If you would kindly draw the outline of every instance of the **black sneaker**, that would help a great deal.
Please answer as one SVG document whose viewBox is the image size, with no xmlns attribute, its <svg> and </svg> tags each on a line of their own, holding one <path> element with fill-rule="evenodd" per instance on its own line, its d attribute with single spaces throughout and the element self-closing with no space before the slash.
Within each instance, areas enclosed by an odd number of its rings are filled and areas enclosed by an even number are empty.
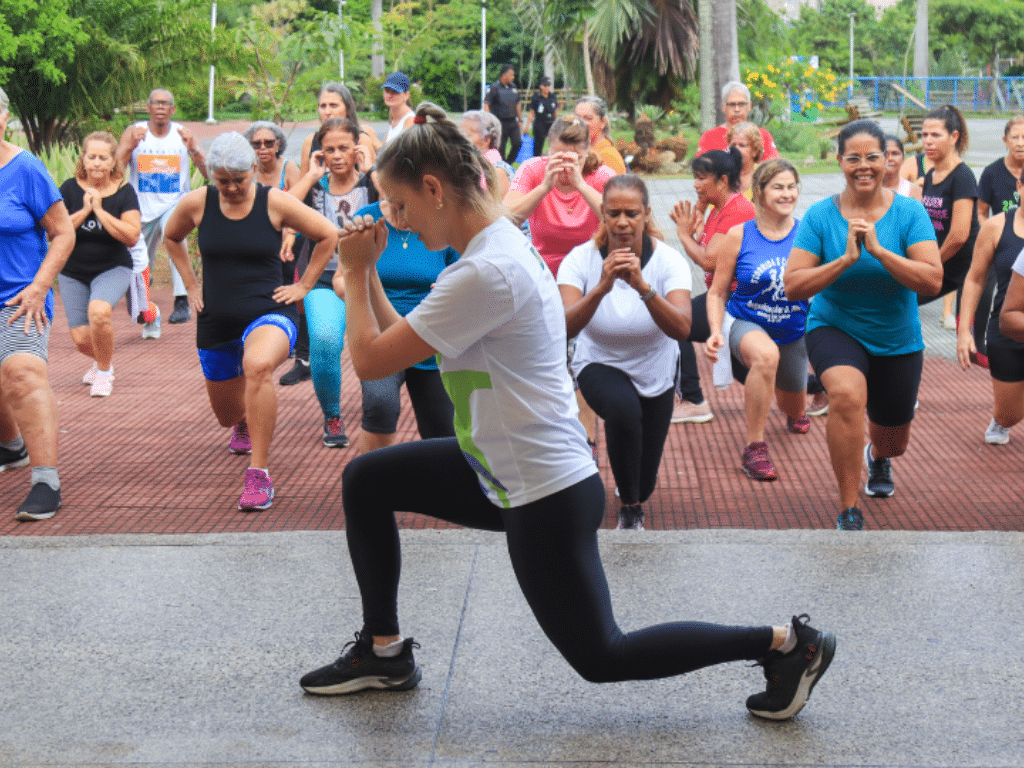
<svg viewBox="0 0 1024 768">
<path fill-rule="evenodd" d="M 860 531 L 864 529 L 865 522 L 861 510 L 854 506 L 844 510 L 838 515 L 837 522 L 837 530 Z"/>
<path fill-rule="evenodd" d="M 401 653 L 395 658 L 385 658 L 375 655 L 372 646 L 372 638 L 356 631 L 354 641 L 347 642 L 340 657 L 332 664 L 309 673 L 301 678 L 300 685 L 306 692 L 321 695 L 331 695 L 348 694 L 371 688 L 383 690 L 401 691 L 413 689 L 421 679 L 421 671 L 414 661 L 412 649 L 421 647 L 410 638 L 405 639 Z"/>
<path fill-rule="evenodd" d="M 23 521 L 34 521 L 52 518 L 57 510 L 61 507 L 61 495 L 59 490 L 54 491 L 47 483 L 39 482 L 34 484 L 25 500 L 18 508 L 16 518 Z"/>
<path fill-rule="evenodd" d="M 287 386 L 294 385 L 312 378 L 310 363 L 301 359 L 297 358 L 292 368 L 279 379 L 279 383 L 283 386 Z"/>
<path fill-rule="evenodd" d="M 24 466 L 28 464 L 30 460 L 27 452 L 27 448 L 23 445 L 20 450 L 12 450 L 0 446 L 0 472 Z"/>
<path fill-rule="evenodd" d="M 632 530 L 644 530 L 643 520 L 644 516 L 643 507 L 639 504 L 633 505 L 623 505 L 620 509 L 618 520 L 617 529 Z"/>
<path fill-rule="evenodd" d="M 323 443 L 326 447 L 335 448 L 345 448 L 349 446 L 349 440 L 346 435 L 343 423 L 339 416 L 333 416 L 324 420 L 323 437 Z"/>
<path fill-rule="evenodd" d="M 892 476 L 891 460 L 887 458 L 881 459 L 870 459 L 871 443 L 867 443 L 864 456 L 869 475 L 865 488 L 866 494 L 873 497 L 892 497 L 895 488 Z"/>
<path fill-rule="evenodd" d="M 187 296 L 176 296 L 174 300 L 174 309 L 167 322 L 173 324 L 182 324 L 188 322 L 191 317 L 191 312 Z"/>
<path fill-rule="evenodd" d="M 794 716 L 802 709 L 817 682 L 828 668 L 834 655 L 837 640 L 831 633 L 819 631 L 808 625 L 809 617 L 805 614 L 793 617 L 792 624 L 797 636 L 797 647 L 788 653 L 772 651 L 757 663 L 763 667 L 766 680 L 766 691 L 752 695 L 746 700 L 746 706 L 751 713 L 759 717 L 776 720 L 785 720 Z"/>
</svg>

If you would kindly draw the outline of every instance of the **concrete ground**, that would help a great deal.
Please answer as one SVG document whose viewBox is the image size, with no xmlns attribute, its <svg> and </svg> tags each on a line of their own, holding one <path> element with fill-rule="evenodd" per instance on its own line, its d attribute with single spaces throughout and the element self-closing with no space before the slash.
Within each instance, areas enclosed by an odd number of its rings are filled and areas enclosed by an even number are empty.
<svg viewBox="0 0 1024 768">
<path fill-rule="evenodd" d="M 769 438 L 782 478 L 774 484 L 752 483 L 738 470 L 744 427 L 741 389 L 705 390 L 717 416 L 710 424 L 672 427 L 646 533 L 601 530 L 600 542 L 618 619 L 625 630 L 678 618 L 742 624 L 779 623 L 802 611 L 839 637 L 835 660 L 804 711 L 789 723 L 766 723 L 748 716 L 742 701 L 764 685 L 759 669 L 734 664 L 668 680 L 595 686 L 579 679 L 540 633 L 519 593 L 500 535 L 461 530 L 425 530 L 433 521 L 401 514 L 404 568 L 400 605 L 404 632 L 417 638 L 424 679 L 414 692 L 329 698 L 304 696 L 297 684 L 302 673 L 333 660 L 360 624 L 359 600 L 345 545 L 339 497 L 341 468 L 357 449 L 329 450 L 319 444 L 320 415 L 309 383 L 279 390 L 279 418 L 270 468 L 279 494 L 267 512 L 242 515 L 235 508 L 246 460 L 227 454 L 227 433 L 212 420 L 194 350 L 194 325 L 166 326 L 159 341 L 144 341 L 122 311 L 115 312 L 117 378 L 111 398 L 91 399 L 79 380 L 88 363 L 73 350 L 59 305 L 50 342 L 50 373 L 61 417 L 61 472 L 66 506 L 50 521 L 17 524 L 11 513 L 29 489 L 26 469 L 0 476 L 0 649 L 0 766 L 795 766 L 1024 766 L 1024 696 L 1021 692 L 1024 564 L 1020 433 L 1000 448 L 982 442 L 992 395 L 985 370 L 961 371 L 953 361 L 953 333 L 939 328 L 937 303 L 922 309 L 928 355 L 910 451 L 894 463 L 898 493 L 891 499 L 863 501 L 870 531 L 858 534 L 832 531 L 837 502 L 820 418 L 807 436 L 787 435 L 781 414 L 772 412 Z M 693 190 L 689 181 L 651 183 L 656 216 L 670 230 L 666 209 Z M 358 438 L 358 386 L 346 356 L 342 406 L 350 436 Z M 803 204 L 838 191 L 838 176 L 806 177 Z M 599 464 L 608 494 L 608 527 L 616 509 L 602 438 Z M 399 438 L 416 438 L 406 403 Z"/>
</svg>

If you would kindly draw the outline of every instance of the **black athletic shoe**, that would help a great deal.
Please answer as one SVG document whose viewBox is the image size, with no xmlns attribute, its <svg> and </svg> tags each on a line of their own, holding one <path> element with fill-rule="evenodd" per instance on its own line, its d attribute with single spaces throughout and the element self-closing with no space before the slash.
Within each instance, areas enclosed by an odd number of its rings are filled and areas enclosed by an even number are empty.
<svg viewBox="0 0 1024 768">
<path fill-rule="evenodd" d="M 349 440 L 346 434 L 342 419 L 338 416 L 333 416 L 324 420 L 324 424 L 322 441 L 325 446 L 333 448 L 345 448 L 349 446 Z"/>
<path fill-rule="evenodd" d="M 643 520 L 644 516 L 643 507 L 639 504 L 634 505 L 623 505 L 620 509 L 618 520 L 617 529 L 632 530 L 644 530 Z"/>
<path fill-rule="evenodd" d="M 28 464 L 30 460 L 27 453 L 27 449 L 24 445 L 20 450 L 12 450 L 0 446 L 0 472 L 24 466 Z"/>
<path fill-rule="evenodd" d="M 866 494 L 873 497 L 892 497 L 895 488 L 892 476 L 891 460 L 887 458 L 879 459 L 871 459 L 871 445 L 869 442 L 865 449 L 864 460 L 868 469 L 869 477 L 865 487 Z"/>
<path fill-rule="evenodd" d="M 405 638 L 401 653 L 395 658 L 385 658 L 375 655 L 372 646 L 372 638 L 356 631 L 354 641 L 347 642 L 340 657 L 332 664 L 309 673 L 301 678 L 300 685 L 306 692 L 321 695 L 331 695 L 348 694 L 367 689 L 401 691 L 413 689 L 421 679 L 421 671 L 414 661 L 412 650 L 421 647 L 411 638 Z"/>
<path fill-rule="evenodd" d="M 279 379 L 279 383 L 283 386 L 287 386 L 294 385 L 312 378 L 310 363 L 301 359 L 297 358 L 292 368 Z"/>
<path fill-rule="evenodd" d="M 771 651 L 757 663 L 764 667 L 767 691 L 749 696 L 745 704 L 750 712 L 759 717 L 776 720 L 785 720 L 794 716 L 802 709 L 817 682 L 828 668 L 834 655 L 837 640 L 831 633 L 819 631 L 808 625 L 809 617 L 805 614 L 792 618 L 792 625 L 797 635 L 797 644 L 794 650 L 784 654 L 778 651 Z"/>
<path fill-rule="evenodd" d="M 17 510 L 16 519 L 24 521 L 34 521 L 52 518 L 57 510 L 61 507 L 61 495 L 59 490 L 54 491 L 47 483 L 39 482 L 33 485 L 27 497 Z"/>
<path fill-rule="evenodd" d="M 174 300 L 174 309 L 167 322 L 173 324 L 182 324 L 188 322 L 191 317 L 191 312 L 187 296 L 176 296 Z"/>
<path fill-rule="evenodd" d="M 854 506 L 844 510 L 838 515 L 837 522 L 837 530 L 860 531 L 864 529 L 865 522 L 861 510 Z"/>
</svg>

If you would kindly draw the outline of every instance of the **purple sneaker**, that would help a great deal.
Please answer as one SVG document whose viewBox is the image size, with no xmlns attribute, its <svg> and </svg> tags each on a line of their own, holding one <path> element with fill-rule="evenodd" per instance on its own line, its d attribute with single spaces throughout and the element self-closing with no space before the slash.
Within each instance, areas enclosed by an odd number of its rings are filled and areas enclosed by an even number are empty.
<svg viewBox="0 0 1024 768">
<path fill-rule="evenodd" d="M 252 448 L 247 423 L 244 419 L 240 423 L 234 426 L 232 436 L 229 445 L 229 449 L 233 454 L 244 455 L 251 454 Z"/>
<path fill-rule="evenodd" d="M 267 472 L 259 469 L 247 468 L 245 475 L 245 489 L 239 499 L 238 508 L 243 511 L 260 510 L 266 509 L 271 506 L 274 493 L 272 482 Z"/>
</svg>

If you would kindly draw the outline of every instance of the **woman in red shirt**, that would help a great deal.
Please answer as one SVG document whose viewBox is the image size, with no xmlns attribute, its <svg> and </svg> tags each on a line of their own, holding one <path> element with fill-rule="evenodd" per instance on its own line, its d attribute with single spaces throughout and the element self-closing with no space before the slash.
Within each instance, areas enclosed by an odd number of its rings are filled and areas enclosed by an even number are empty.
<svg viewBox="0 0 1024 768">
<path fill-rule="evenodd" d="M 602 165 L 597 155 L 591 152 L 588 130 L 582 120 L 574 115 L 557 118 L 549 131 L 550 151 L 549 156 L 529 159 L 520 166 L 504 199 L 504 203 L 519 223 L 528 219 L 533 243 L 556 278 L 558 266 L 570 250 L 591 238 L 598 229 L 604 185 L 615 173 L 611 168 Z"/>
<path fill-rule="evenodd" d="M 713 279 L 718 251 L 731 227 L 756 218 L 754 206 L 741 193 L 742 154 L 738 148 L 731 146 L 728 151 L 710 150 L 694 158 L 691 164 L 698 201 L 694 204 L 684 201 L 678 201 L 669 215 L 677 226 L 677 233 L 687 255 L 705 271 L 705 283 L 709 288 Z M 680 342 L 680 377 L 677 402 L 672 417 L 673 423 L 705 423 L 714 417 L 701 389 L 693 342 L 705 343 L 711 334 L 706 313 L 706 293 L 692 299 L 692 322 L 689 339 Z M 713 209 L 705 222 L 702 216 L 709 206 Z M 745 378 L 742 371 L 736 371 L 737 379 Z"/>
</svg>

